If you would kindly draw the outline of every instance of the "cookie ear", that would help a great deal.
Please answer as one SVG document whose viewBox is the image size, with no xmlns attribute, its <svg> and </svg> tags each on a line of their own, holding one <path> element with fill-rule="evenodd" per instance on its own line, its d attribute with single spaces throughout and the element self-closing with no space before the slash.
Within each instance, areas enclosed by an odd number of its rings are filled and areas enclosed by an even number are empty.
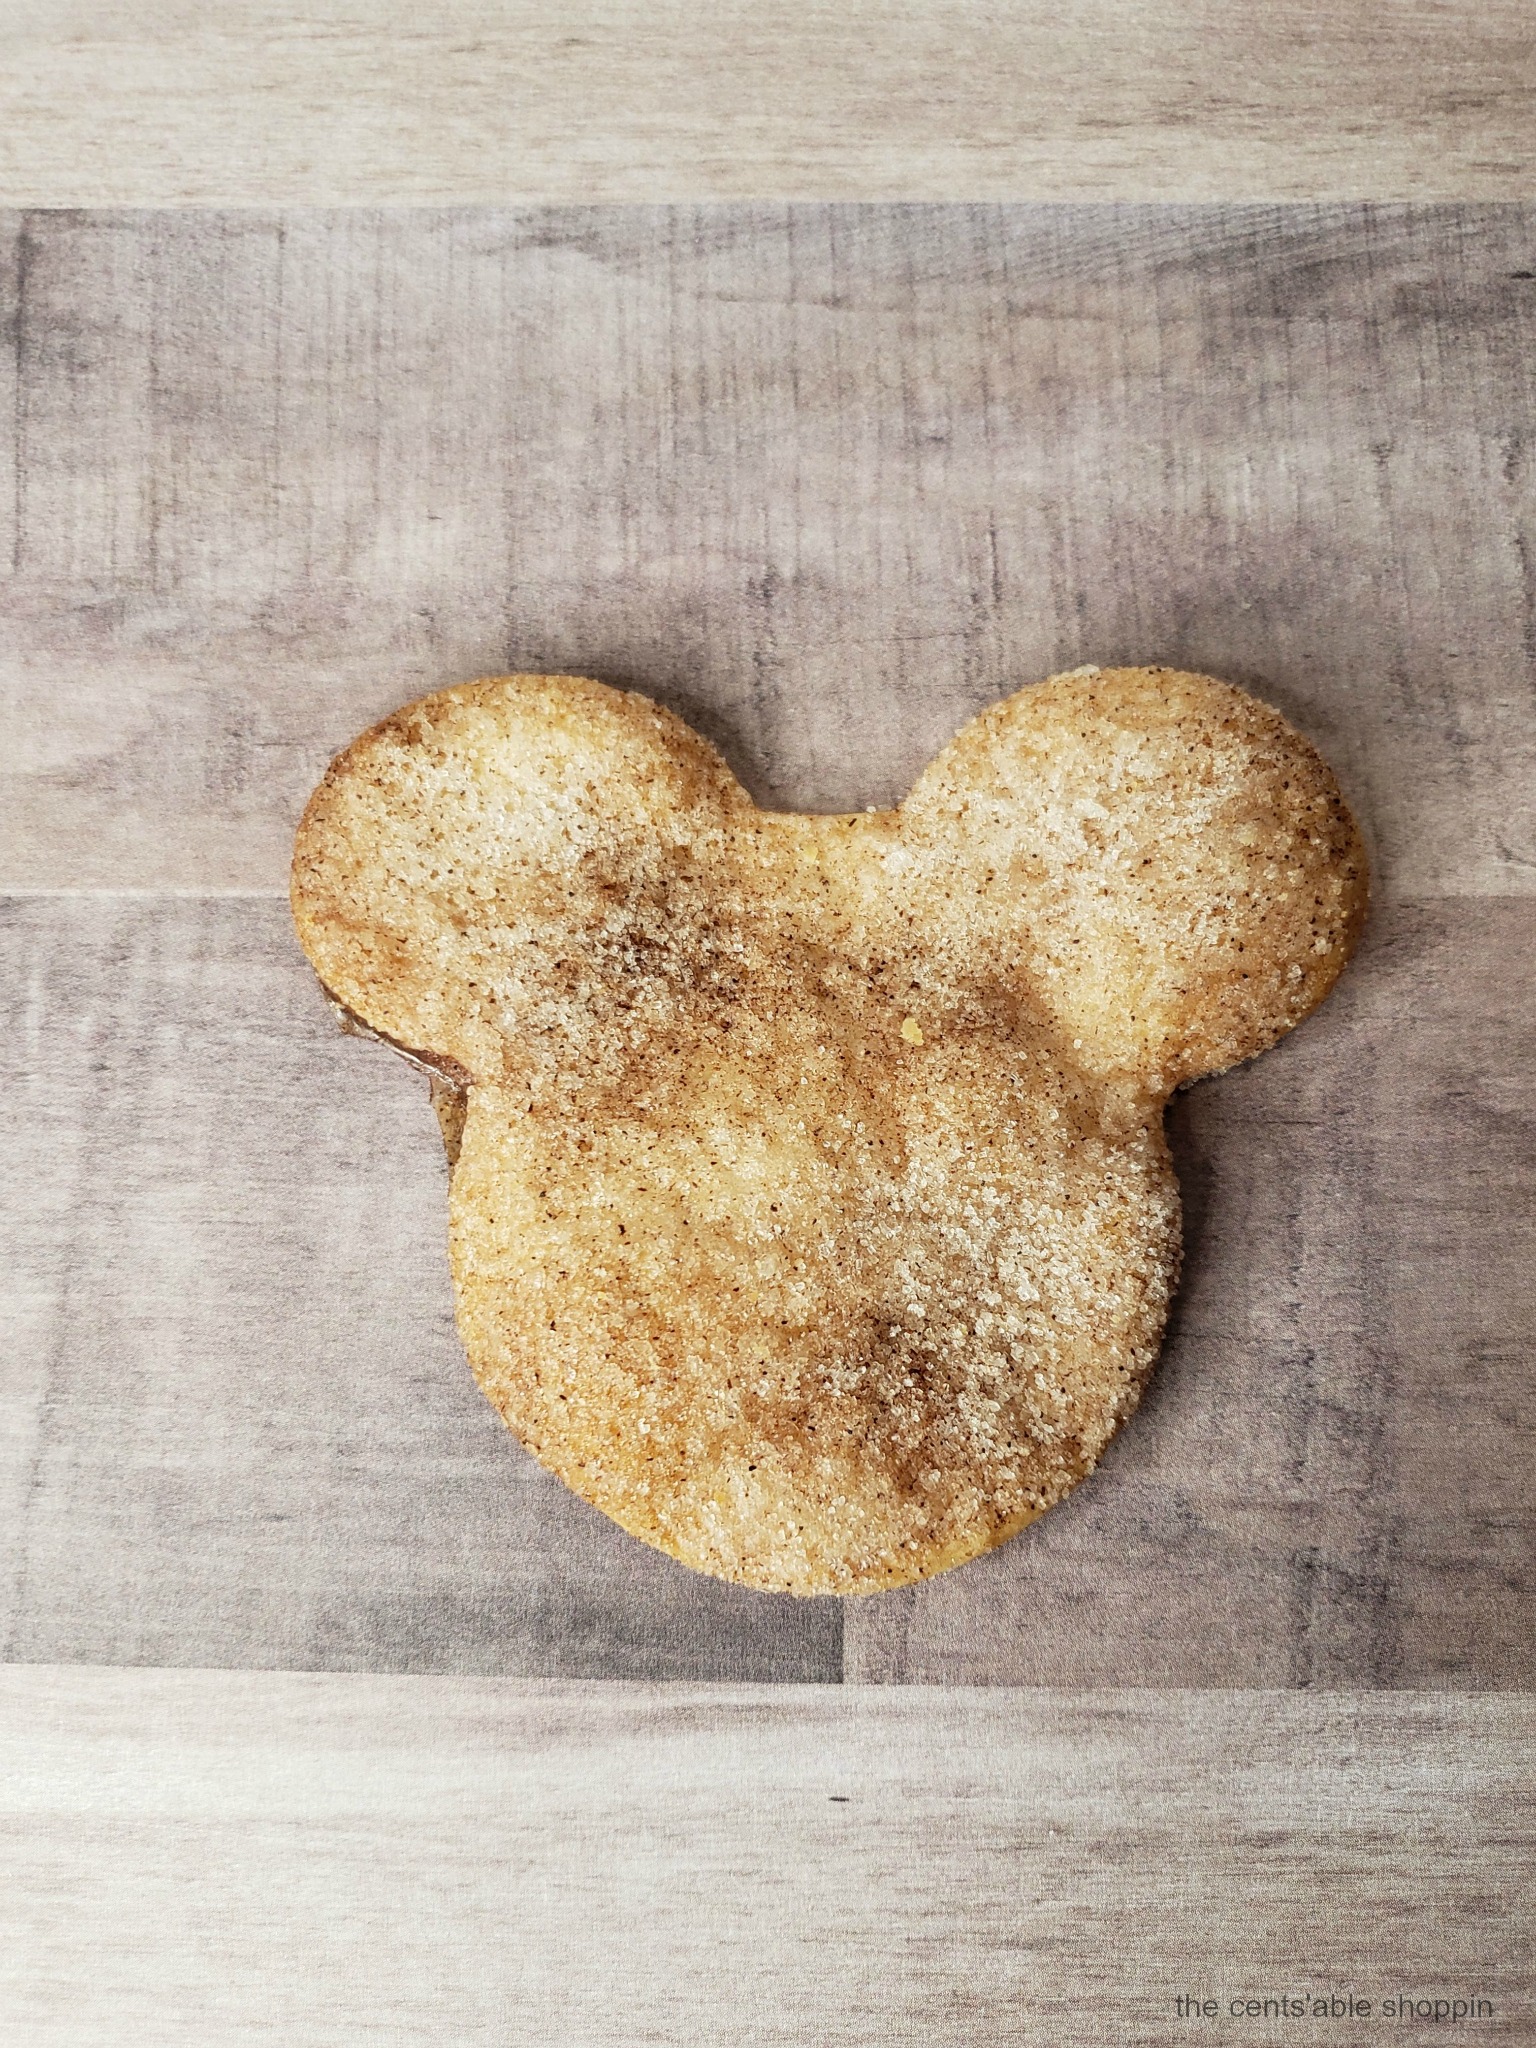
<svg viewBox="0 0 1536 2048">
<path fill-rule="evenodd" d="M 1352 950 L 1364 917 L 1368 877 L 1361 838 L 1326 762 L 1274 710 L 1214 679 L 1160 669 L 1087 670 L 1057 677 L 999 703 L 964 729 L 922 776 L 901 810 L 904 832 L 922 847 L 923 893 L 949 895 L 948 918 L 979 924 L 1002 971 L 1022 977 L 1085 1065 L 1166 1089 L 1255 1055 L 1297 1023 L 1326 995 Z"/>
<path fill-rule="evenodd" d="M 511 676 L 459 686 L 409 705 L 360 738 L 334 761 L 311 799 L 297 835 L 291 898 L 300 939 L 326 988 L 366 1023 L 408 1049 L 453 1062 L 474 1080 L 500 1077 L 510 1042 L 543 1025 L 556 1026 L 562 999 L 579 1010 L 582 980 L 616 907 L 661 889 L 680 848 L 694 858 L 729 814 L 752 805 L 714 750 L 675 717 L 643 698 L 574 677 Z"/>
</svg>

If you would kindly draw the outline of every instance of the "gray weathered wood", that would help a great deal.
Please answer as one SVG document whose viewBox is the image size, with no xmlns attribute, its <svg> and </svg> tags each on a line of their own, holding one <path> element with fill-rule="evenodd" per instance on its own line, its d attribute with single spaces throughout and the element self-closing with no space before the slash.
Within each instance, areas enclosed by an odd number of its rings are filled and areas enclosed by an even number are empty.
<svg viewBox="0 0 1536 2048">
<path fill-rule="evenodd" d="M 767 800 L 830 808 L 892 796 L 965 714 L 1019 681 L 1090 658 L 1161 658 L 1226 673 L 1270 693 L 1328 748 L 1375 840 L 1381 910 L 1366 953 L 1334 1001 L 1291 1046 L 1180 1104 L 1173 1121 L 1194 1209 L 1190 1268 L 1159 1390 L 1098 1478 L 1021 1543 L 928 1589 L 849 1610 L 850 1675 L 1002 1681 L 1521 1686 L 1531 1681 L 1529 1023 L 1536 752 L 1531 419 L 1536 211 L 1516 208 L 760 208 L 513 213 L 4 216 L 0 264 L 16 346 L 0 360 L 0 458 L 14 456 L 0 569 L 0 885 L 45 895 L 8 909 L 11 1089 L 0 1508 L 12 1656 L 661 1676 L 834 1677 L 844 1666 L 836 1611 L 772 1607 L 692 1579 L 620 1538 L 522 1459 L 470 1388 L 448 1320 L 438 1158 L 418 1084 L 378 1053 L 333 1039 L 274 901 L 184 898 L 281 888 L 293 818 L 329 751 L 408 694 L 490 668 L 549 665 L 639 684 L 695 716 Z"/>
<path fill-rule="evenodd" d="M 1536 159 L 1536 75 L 1528 10 L 1517 0 L 1386 0 L 1368 9 L 1332 8 L 1316 0 L 1072 0 L 1050 7 L 978 7 L 963 0 L 669 0 L 593 0 L 555 10 L 531 0 L 453 0 L 427 9 L 385 0 L 224 0 L 214 10 L 179 0 L 11 0 L 0 42 L 0 196 L 51 205 L 747 198 L 1308 198 L 1322 196 L 1526 196 Z"/>
<path fill-rule="evenodd" d="M 487 1680 L 12 1669 L 0 1679 L 0 2035 L 33 2048 L 154 2040 L 158 2048 L 280 2040 L 297 2048 L 385 2042 L 520 2048 L 901 2043 L 923 2048 L 1098 2048 L 1123 2043 L 1529 2042 L 1536 1983 L 1530 1920 L 1536 1712 L 1530 1699 L 848 1689 L 520 1688 Z M 1372 2021 L 1231 2019 L 1233 1997 L 1345 1993 L 1373 2000 Z M 1382 2019 L 1380 2001 L 1399 1996 L 1487 1999 L 1477 2026 Z M 1218 1998 L 1215 2022 L 1176 2020 L 1180 1993 Z"/>
<path fill-rule="evenodd" d="M 1169 1122 L 1188 1210 L 1186 1268 L 1167 1347 L 1146 1403 L 1094 1477 L 1014 1545 L 922 1587 L 846 1608 L 849 1678 L 1068 1684 L 1536 1687 L 1536 1389 L 1530 1366 L 1536 1308 L 1536 906 L 1464 900 L 1379 912 L 1360 955 L 1326 1006 L 1291 1039 L 1243 1071 L 1199 1086 L 1176 1102 Z"/>
<path fill-rule="evenodd" d="M 837 1680 L 842 1670 L 838 1603 L 768 1599 L 697 1576 L 626 1537 L 523 1455 L 474 1386 L 451 1323 L 443 1158 L 421 1080 L 386 1052 L 340 1036 L 277 903 L 82 897 L 0 905 L 6 1200 L 1 1230 L 0 1642 L 7 1657 L 137 1664 L 413 1669 L 672 1678 Z"/>
<path fill-rule="evenodd" d="M 1536 883 L 1536 600 L 1531 435 L 1536 328 L 1536 208 L 784 208 L 523 212 L 23 216 L 6 223 L 0 278 L 18 382 L 0 432 L 17 435 L 12 554 L 0 561 L 0 682 L 5 694 L 0 886 L 280 890 L 296 811 L 330 751 L 411 693 L 509 665 L 575 669 L 652 690 L 700 720 L 765 798 L 820 809 L 893 797 L 966 714 L 1018 684 L 1086 660 L 1162 660 L 1223 673 L 1271 695 L 1329 750 L 1376 840 L 1383 896 L 1529 892 Z"/>
<path fill-rule="evenodd" d="M 450 1324 L 441 1154 L 423 1083 L 386 1052 L 337 1035 L 276 903 L 40 896 L 9 905 L 0 983 L 20 998 L 3 1036 L 17 1218 L 4 1263 L 16 1301 L 4 1363 L 15 1442 L 4 1522 L 17 1572 L 8 1654 L 24 1659 L 645 1676 L 836 1678 L 844 1668 L 836 1605 L 779 1603 L 699 1579 L 626 1539 L 524 1458 L 474 1390 Z M 1091 1482 L 1005 1550 L 912 1592 L 847 1603 L 842 1619 L 850 1677 L 958 1682 L 1505 1687 L 1536 1686 L 1532 1385 L 1536 904 L 1466 899 L 1380 913 L 1362 956 L 1324 1010 L 1263 1061 L 1181 1098 L 1172 1121 L 1191 1212 L 1188 1268 L 1167 1353 L 1148 1403 Z"/>
</svg>

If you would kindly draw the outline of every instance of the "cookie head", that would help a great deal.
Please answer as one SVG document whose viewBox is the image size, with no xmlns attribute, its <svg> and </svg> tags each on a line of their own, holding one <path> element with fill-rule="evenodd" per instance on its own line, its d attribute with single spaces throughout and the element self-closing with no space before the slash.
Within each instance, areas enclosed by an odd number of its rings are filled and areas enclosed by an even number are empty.
<svg viewBox="0 0 1536 2048">
<path fill-rule="evenodd" d="M 532 1452 L 628 1530 L 697 1568 L 764 1589 L 836 1594 L 898 1585 L 977 1555 L 1035 1518 L 1092 1469 L 1150 1372 L 1177 1270 L 1179 1216 L 1161 1117 L 1172 1088 L 1261 1051 L 1321 1001 L 1348 956 L 1365 910 L 1360 840 L 1326 765 L 1274 712 L 1221 683 L 1160 670 L 1093 671 L 1053 679 L 997 705 L 956 736 L 896 811 L 830 818 L 760 812 L 706 742 L 648 700 L 574 678 L 508 677 L 456 688 L 407 707 L 346 750 L 317 789 L 299 833 L 292 892 L 299 933 L 322 981 L 346 1010 L 447 1077 L 463 1122 L 450 1183 L 450 1243 L 461 1334 L 483 1389 Z"/>
</svg>

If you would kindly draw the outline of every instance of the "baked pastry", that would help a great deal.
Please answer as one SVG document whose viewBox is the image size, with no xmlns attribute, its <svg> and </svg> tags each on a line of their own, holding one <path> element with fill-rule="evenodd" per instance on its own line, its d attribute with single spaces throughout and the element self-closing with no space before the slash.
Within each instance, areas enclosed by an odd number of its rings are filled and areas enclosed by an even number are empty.
<svg viewBox="0 0 1536 2048">
<path fill-rule="evenodd" d="M 460 1331 L 478 1381 L 527 1448 L 627 1530 L 695 1568 L 759 1588 L 821 1595 L 891 1588 L 968 1560 L 1022 1529 L 1091 1471 L 1151 1372 L 1178 1266 L 1179 1202 L 1161 1125 L 1173 1089 L 1263 1051 L 1324 998 L 1357 940 L 1368 887 L 1361 839 L 1326 763 L 1275 711 L 1219 681 L 1162 669 L 1082 669 L 1021 691 L 966 725 L 895 810 L 833 817 L 762 812 L 703 738 L 647 699 L 572 677 L 478 680 L 410 704 L 345 749 L 314 792 L 297 837 L 292 902 L 303 947 L 339 1005 L 434 1071 L 451 1156 L 450 1243 Z"/>
</svg>

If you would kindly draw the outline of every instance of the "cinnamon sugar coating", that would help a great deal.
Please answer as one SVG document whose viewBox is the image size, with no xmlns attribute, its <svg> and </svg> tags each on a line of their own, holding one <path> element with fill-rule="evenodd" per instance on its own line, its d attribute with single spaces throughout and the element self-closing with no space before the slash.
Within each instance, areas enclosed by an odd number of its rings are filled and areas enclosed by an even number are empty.
<svg viewBox="0 0 1536 2048">
<path fill-rule="evenodd" d="M 760 812 L 705 741 L 647 699 L 576 678 L 512 677 L 472 683 L 409 705 L 346 749 L 315 791 L 297 837 L 292 899 L 301 940 L 327 989 L 365 1024 L 435 1066 L 451 1144 L 450 1239 L 460 1330 L 479 1383 L 530 1451 L 627 1530 L 698 1569 L 759 1588 L 808 1594 L 877 1591 L 962 1563 L 1018 1531 L 1091 1471 L 1151 1372 L 1178 1266 L 1178 1199 L 1161 1126 L 1174 1087 L 1259 1053 L 1322 1001 L 1356 942 L 1368 886 L 1361 840 L 1325 762 L 1272 710 L 1225 684 L 1165 669 L 1083 670 L 1017 693 L 966 726 L 895 811 L 821 818 Z"/>
</svg>

